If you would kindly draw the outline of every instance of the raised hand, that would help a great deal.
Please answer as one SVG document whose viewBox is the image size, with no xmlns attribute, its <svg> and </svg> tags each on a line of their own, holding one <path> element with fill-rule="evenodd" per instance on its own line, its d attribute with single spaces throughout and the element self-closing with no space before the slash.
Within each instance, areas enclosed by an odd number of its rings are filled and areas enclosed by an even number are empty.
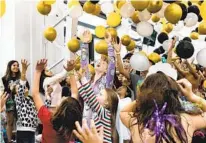
<svg viewBox="0 0 206 143">
<path fill-rule="evenodd" d="M 65 66 L 64 67 L 65 70 L 69 72 L 70 71 L 74 69 L 75 67 L 75 61 L 73 60 L 69 60 L 71 61 L 67 61 L 67 65 Z"/>
<path fill-rule="evenodd" d="M 42 72 L 45 68 L 47 65 L 47 59 L 42 59 L 38 61 L 36 65 L 36 71 L 38 72 Z"/>
<path fill-rule="evenodd" d="M 191 98 L 192 95 L 193 97 L 192 84 L 186 79 L 180 79 L 182 80 L 178 80 L 177 82 L 181 90 L 185 97 L 190 98 Z"/>
<path fill-rule="evenodd" d="M 8 95 L 5 91 L 0 97 L 0 104 L 1 102 L 0 106 L 1 104 L 0 108 L 1 106 L 0 111 L 3 111 L 3 108 L 5 104 L 8 97 Z"/>
<path fill-rule="evenodd" d="M 85 30 L 83 33 L 83 34 L 81 39 L 83 43 L 87 43 L 91 42 L 92 37 L 91 39 L 92 36 L 89 30 Z"/>
<path fill-rule="evenodd" d="M 22 72 L 25 71 L 27 71 L 27 69 L 30 64 L 26 59 L 22 59 L 21 61 L 22 67 Z"/>
<path fill-rule="evenodd" d="M 89 129 L 85 119 L 84 119 L 82 124 L 82 128 L 79 123 L 80 122 L 77 122 L 75 123 L 77 130 L 74 130 L 73 132 L 76 136 L 77 137 L 84 143 L 103 143 L 103 128 L 101 128 L 99 133 L 98 134 L 93 120 L 91 122 L 91 129 Z"/>
<path fill-rule="evenodd" d="M 113 41 L 113 46 L 115 50 L 116 54 L 121 52 L 121 41 L 118 45 L 117 41 L 113 40 L 114 42 Z"/>
</svg>

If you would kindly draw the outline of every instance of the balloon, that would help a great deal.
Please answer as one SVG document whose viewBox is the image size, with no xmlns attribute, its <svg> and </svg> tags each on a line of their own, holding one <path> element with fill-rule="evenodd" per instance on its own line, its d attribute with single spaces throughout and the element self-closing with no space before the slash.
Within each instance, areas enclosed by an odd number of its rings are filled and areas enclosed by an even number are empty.
<svg viewBox="0 0 206 143">
<path fill-rule="evenodd" d="M 168 5 L 167 3 L 163 3 L 163 5 L 160 11 L 158 13 L 157 11 L 157 16 L 161 17 L 159 18 L 164 18 L 164 12 Z"/>
<path fill-rule="evenodd" d="M 75 70 L 78 71 L 80 70 L 81 66 L 81 65 L 82 64 L 79 63 L 75 64 Z"/>
<path fill-rule="evenodd" d="M 158 54 L 163 54 L 165 51 L 163 47 L 161 45 L 160 47 L 154 50 L 153 52 L 157 53 Z"/>
<path fill-rule="evenodd" d="M 182 11 L 181 7 L 177 4 L 173 3 L 168 6 L 167 7 L 165 10 L 164 14 L 166 19 L 167 19 L 167 21 L 173 24 L 175 24 L 181 19 L 182 15 Z"/>
<path fill-rule="evenodd" d="M 198 15 L 198 22 L 201 22 L 203 20 L 201 16 L 202 15 Z"/>
<path fill-rule="evenodd" d="M 50 13 L 51 9 L 51 5 L 46 4 L 42 1 L 40 1 L 37 5 L 37 9 L 40 14 L 44 15 L 48 15 Z"/>
<path fill-rule="evenodd" d="M 95 51 L 100 54 L 107 55 L 108 49 L 108 45 L 105 40 L 101 40 L 97 43 L 96 43 L 95 47 Z"/>
<path fill-rule="evenodd" d="M 148 6 L 149 4 L 149 0 L 139 1 L 135 0 L 131 0 L 131 3 L 135 9 L 135 10 L 140 11 L 141 11 L 145 10 Z"/>
<path fill-rule="evenodd" d="M 114 12 L 110 13 L 107 17 L 107 24 L 112 27 L 117 27 L 121 22 L 121 16 L 117 13 Z"/>
<path fill-rule="evenodd" d="M 138 71 L 144 71 L 148 70 L 150 66 L 149 61 L 147 57 L 139 53 L 137 53 L 133 55 L 130 59 L 130 63 L 132 68 Z"/>
<path fill-rule="evenodd" d="M 121 16 L 125 18 L 129 18 L 130 17 L 134 14 L 135 10 L 133 6 L 129 3 L 126 3 L 121 7 L 120 12 Z"/>
<path fill-rule="evenodd" d="M 171 23 L 167 23 L 164 30 L 168 33 L 170 33 L 173 29 L 173 25 Z"/>
<path fill-rule="evenodd" d="M 114 7 L 112 3 L 108 1 L 104 2 L 101 4 L 101 9 L 104 14 L 108 14 L 114 11 Z"/>
<path fill-rule="evenodd" d="M 96 4 L 95 7 L 95 9 L 93 13 L 92 14 L 97 16 L 100 15 L 101 11 L 101 8 L 99 4 Z"/>
<path fill-rule="evenodd" d="M 194 14 L 199 15 L 200 14 L 200 10 L 199 10 L 198 6 L 194 5 L 192 5 L 188 7 L 188 13 L 196 13 Z"/>
<path fill-rule="evenodd" d="M 80 45 L 79 41 L 75 38 L 72 38 L 67 44 L 67 46 L 71 52 L 75 53 L 76 52 L 80 49 Z"/>
<path fill-rule="evenodd" d="M 205 48 L 201 50 L 197 53 L 196 59 L 199 65 L 200 65 L 206 68 L 206 59 L 205 61 L 206 53 L 206 48 Z"/>
<path fill-rule="evenodd" d="M 188 59 L 188 58 L 192 57 L 192 56 L 194 53 L 194 47 L 191 42 L 185 41 L 180 41 L 177 46 L 176 48 L 176 52 L 179 57 L 184 59 Z"/>
<path fill-rule="evenodd" d="M 131 40 L 130 36 L 126 35 L 125 35 L 121 38 L 121 42 L 124 46 L 128 46 L 130 44 Z"/>
<path fill-rule="evenodd" d="M 57 1 L 55 0 L 43 0 L 45 4 L 51 5 L 55 3 Z"/>
<path fill-rule="evenodd" d="M 104 38 L 106 31 L 105 27 L 103 26 L 97 26 L 95 29 L 95 35 L 99 38 Z"/>
<path fill-rule="evenodd" d="M 152 15 L 145 9 L 144 11 L 140 12 L 139 13 L 139 20 L 142 21 L 148 21 L 151 17 Z"/>
<path fill-rule="evenodd" d="M 175 25 L 173 30 L 176 31 L 180 31 L 184 26 L 184 22 L 182 21 L 180 21 Z"/>
<path fill-rule="evenodd" d="M 140 22 L 138 14 L 138 11 L 135 11 L 131 17 L 132 21 L 136 24 Z"/>
<path fill-rule="evenodd" d="M 0 17 L 1 17 L 5 14 L 6 10 L 6 4 L 5 0 L 1 0 L 0 3 Z"/>
<path fill-rule="evenodd" d="M 181 20 L 184 20 L 186 18 L 188 11 L 186 5 L 182 3 L 178 3 L 179 7 L 180 6 L 182 10 L 182 15 Z"/>
<path fill-rule="evenodd" d="M 136 29 L 137 27 L 137 32 L 140 36 L 147 37 L 152 35 L 153 31 L 153 27 L 150 23 L 146 22 L 143 21 L 143 22 L 138 23 Z"/>
<path fill-rule="evenodd" d="M 152 53 L 148 56 L 148 59 L 154 63 L 157 63 L 161 61 L 161 56 L 158 54 L 154 52 Z"/>
<path fill-rule="evenodd" d="M 96 8 L 95 4 L 91 3 L 90 1 L 86 1 L 83 6 L 83 10 L 87 13 L 91 14 L 92 13 L 95 11 L 95 6 Z"/>
<path fill-rule="evenodd" d="M 156 0 L 154 1 L 150 1 L 148 6 L 147 9 L 150 13 L 156 13 L 161 10 L 161 9 L 163 5 L 163 1 L 161 0 Z"/>
<path fill-rule="evenodd" d="M 118 36 L 116 29 L 109 27 L 111 28 L 107 28 L 106 31 L 106 32 L 110 33 L 113 38 L 117 38 L 117 34 Z"/>
<path fill-rule="evenodd" d="M 68 4 L 68 8 L 71 8 L 73 6 L 80 5 L 79 1 L 77 0 L 70 0 L 70 2 Z"/>
<path fill-rule="evenodd" d="M 156 14 L 153 14 L 151 19 L 153 19 L 151 20 L 155 23 L 159 21 L 160 20 L 160 16 L 159 18 Z"/>
<path fill-rule="evenodd" d="M 199 34 L 204 35 L 206 35 L 206 21 L 204 21 L 200 23 L 198 27 L 198 30 Z"/>
<path fill-rule="evenodd" d="M 175 0 L 163 0 L 163 2 L 168 3 L 173 3 L 177 1 Z"/>
<path fill-rule="evenodd" d="M 80 18 L 78 17 L 82 16 L 83 12 L 83 10 L 81 6 L 82 5 L 76 5 L 72 6 L 69 10 L 69 13 L 70 17 L 75 18 Z"/>
<path fill-rule="evenodd" d="M 133 51 L 136 47 L 136 43 L 132 40 L 131 40 L 129 45 L 126 47 L 127 51 Z"/>
<path fill-rule="evenodd" d="M 52 27 L 48 27 L 44 32 L 44 36 L 47 40 L 52 42 L 53 41 L 56 39 L 57 34 L 56 30 Z"/>
<path fill-rule="evenodd" d="M 168 35 L 166 34 L 168 33 L 162 32 L 158 35 L 158 39 L 157 37 L 159 43 L 161 43 L 161 44 L 165 41 L 169 39 Z"/>
<path fill-rule="evenodd" d="M 96 4 L 100 1 L 98 0 L 90 0 L 91 3 Z"/>
<path fill-rule="evenodd" d="M 162 45 L 163 49 L 166 51 L 168 51 L 170 45 L 172 41 L 173 40 L 165 40 Z"/>
<path fill-rule="evenodd" d="M 206 1 L 205 1 L 201 4 L 200 9 L 200 13 L 204 21 L 205 19 L 206 21 L 206 11 L 205 13 L 206 7 Z"/>
<path fill-rule="evenodd" d="M 184 21 L 185 25 L 185 26 L 190 27 L 191 27 L 197 24 L 198 20 L 198 18 L 196 14 L 194 13 L 188 13 L 187 16 Z"/>
<path fill-rule="evenodd" d="M 199 38 L 199 34 L 197 32 L 193 32 L 190 34 L 190 38 L 194 40 L 200 39 Z"/>
</svg>

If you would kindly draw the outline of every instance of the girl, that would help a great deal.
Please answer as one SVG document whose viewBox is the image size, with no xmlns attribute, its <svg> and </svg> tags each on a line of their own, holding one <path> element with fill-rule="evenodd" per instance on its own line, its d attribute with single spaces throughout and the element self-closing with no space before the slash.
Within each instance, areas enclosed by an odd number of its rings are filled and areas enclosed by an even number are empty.
<svg viewBox="0 0 206 143">
<path fill-rule="evenodd" d="M 156 73 L 147 77 L 143 84 L 140 88 L 140 94 L 137 100 L 133 102 L 124 108 L 120 113 L 122 122 L 124 123 L 127 128 L 129 128 L 132 134 L 132 138 L 133 142 L 144 143 L 148 142 L 151 143 L 155 142 L 158 143 L 162 142 L 173 143 L 191 143 L 192 139 L 193 132 L 198 129 L 206 127 L 206 122 L 205 124 L 206 117 L 206 113 L 195 115 L 191 115 L 186 113 L 182 108 L 181 104 L 179 100 L 179 96 L 184 95 L 189 101 L 200 104 L 204 113 L 206 110 L 206 102 L 201 98 L 193 94 L 192 89 L 192 85 L 185 79 L 178 81 L 177 83 L 171 78 L 162 73 Z"/>
<path fill-rule="evenodd" d="M 3 84 L 5 89 L 3 90 L 9 94 L 9 96 L 6 103 L 6 111 L 7 127 L 7 132 L 8 142 L 10 143 L 12 138 L 12 134 L 14 119 L 15 116 L 13 115 L 16 115 L 15 103 L 14 98 L 15 93 L 16 95 L 16 90 L 15 88 L 19 81 L 21 74 L 19 69 L 19 65 L 18 61 L 13 60 L 8 63 L 6 73 L 4 77 L 2 77 Z M 28 81 L 27 84 L 28 88 L 29 86 Z"/>
<path fill-rule="evenodd" d="M 73 73 L 70 73 L 71 79 L 70 77 L 71 83 L 71 87 L 72 97 L 68 97 L 62 100 L 60 104 L 53 112 L 49 111 L 47 107 L 46 108 L 39 94 L 39 87 L 40 77 L 42 72 L 46 66 L 47 62 L 48 61 L 44 59 L 39 61 L 38 62 L 36 66 L 36 71 L 35 73 L 32 93 L 36 108 L 38 112 L 38 116 L 43 124 L 42 143 L 67 143 L 73 138 L 72 131 L 75 127 L 75 121 L 81 121 L 82 119 L 82 112 L 81 107 L 77 99 L 78 91 L 78 90 L 75 83 L 76 81 Z M 65 68 L 68 72 L 74 69 L 75 62 L 68 62 L 66 67 Z"/>
<path fill-rule="evenodd" d="M 98 130 L 102 125 L 104 128 L 104 142 L 111 143 L 117 143 L 118 141 L 117 133 L 115 125 L 116 121 L 116 117 L 119 99 L 118 99 L 118 94 L 111 89 L 106 88 L 106 89 L 100 91 L 99 95 L 96 96 L 89 82 L 86 83 L 86 78 L 84 77 L 82 82 L 84 85 L 79 88 L 79 94 L 83 99 L 85 103 L 89 106 L 96 115 L 94 120 L 97 128 Z"/>
</svg>

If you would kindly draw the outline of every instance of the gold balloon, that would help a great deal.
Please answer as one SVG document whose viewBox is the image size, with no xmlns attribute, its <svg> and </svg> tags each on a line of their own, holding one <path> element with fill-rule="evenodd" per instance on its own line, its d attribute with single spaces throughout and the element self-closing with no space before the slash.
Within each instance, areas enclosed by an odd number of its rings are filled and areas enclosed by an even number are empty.
<svg viewBox="0 0 206 143">
<path fill-rule="evenodd" d="M 121 17 L 120 14 L 113 12 L 111 13 L 107 16 L 107 25 L 111 26 L 112 27 L 118 27 L 116 26 L 120 25 L 121 21 Z"/>
<path fill-rule="evenodd" d="M 173 3 L 168 6 L 167 7 L 165 10 L 164 14 L 166 19 L 167 19 L 167 21 L 173 24 L 175 24 L 181 19 L 182 15 L 182 11 L 181 7 L 177 4 Z"/>
<path fill-rule="evenodd" d="M 202 19 L 206 21 L 206 1 L 205 1 L 201 4 L 200 9 L 200 11 L 201 17 L 204 18 Z"/>
<path fill-rule="evenodd" d="M 55 0 L 43 0 L 45 4 L 51 5 L 55 3 L 57 1 Z"/>
<path fill-rule="evenodd" d="M 37 9 L 40 14 L 44 15 L 48 15 L 50 13 L 51 9 L 51 5 L 46 4 L 42 1 L 40 1 L 37 5 Z"/>
<path fill-rule="evenodd" d="M 198 31 L 200 35 L 206 35 L 206 21 L 204 21 L 200 23 L 198 27 Z"/>
<path fill-rule="evenodd" d="M 155 53 L 151 53 L 148 57 L 148 59 L 155 63 L 157 63 L 161 61 L 161 56 L 159 54 Z"/>
<path fill-rule="evenodd" d="M 124 46 L 128 46 L 130 44 L 131 40 L 130 36 L 126 35 L 125 35 L 121 38 L 121 42 Z"/>
<path fill-rule="evenodd" d="M 203 88 L 205 88 L 206 90 L 206 80 L 204 80 L 203 84 Z"/>
<path fill-rule="evenodd" d="M 79 41 L 75 38 L 72 38 L 67 44 L 67 46 L 71 52 L 75 53 L 76 52 L 80 49 L 80 45 Z"/>
<path fill-rule="evenodd" d="M 136 43 L 132 40 L 131 40 L 130 44 L 126 47 L 127 51 L 133 51 L 136 47 Z"/>
<path fill-rule="evenodd" d="M 167 23 L 164 30 L 168 33 L 170 33 L 173 29 L 173 25 L 171 23 Z"/>
<path fill-rule="evenodd" d="M 108 51 L 108 45 L 106 41 L 105 40 L 101 40 L 97 43 L 96 43 L 95 47 L 95 51 L 100 54 L 107 55 Z"/>
<path fill-rule="evenodd" d="M 200 39 L 199 38 L 199 34 L 197 32 L 193 32 L 190 34 L 190 38 L 194 40 Z"/>
<path fill-rule="evenodd" d="M 106 32 L 110 33 L 113 38 L 116 38 L 118 34 L 117 33 L 116 29 L 109 27 L 111 28 L 107 28 L 106 31 Z"/>
<path fill-rule="evenodd" d="M 92 76 L 95 75 L 95 71 L 94 67 L 90 64 L 88 66 L 89 71 Z"/>
<path fill-rule="evenodd" d="M 101 11 L 101 8 L 99 4 L 96 4 L 95 7 L 94 13 L 93 11 L 92 14 L 97 16 L 100 15 Z"/>
<path fill-rule="evenodd" d="M 149 4 L 149 0 L 143 0 L 145 1 L 141 0 L 140 1 L 138 0 L 139 1 L 135 0 L 131 0 L 131 2 L 132 6 L 136 9 L 134 10 L 141 11 L 142 11 L 147 8 Z"/>
<path fill-rule="evenodd" d="M 139 51 L 138 53 L 145 56 L 146 58 L 147 56 L 146 52 L 142 51 Z"/>
<path fill-rule="evenodd" d="M 77 0 L 70 0 L 68 4 L 68 8 L 72 8 L 72 6 L 80 5 L 79 1 Z"/>
<path fill-rule="evenodd" d="M 117 8 L 120 9 L 121 9 L 121 7 L 127 2 L 124 0 L 120 0 L 122 1 L 117 1 Z"/>
<path fill-rule="evenodd" d="M 78 71 L 80 70 L 81 66 L 81 64 L 80 63 L 76 63 L 75 66 L 75 70 Z"/>
<path fill-rule="evenodd" d="M 138 11 L 135 11 L 131 18 L 134 23 L 136 24 L 140 22 L 138 15 Z"/>
<path fill-rule="evenodd" d="M 159 18 L 156 14 L 153 14 L 151 19 L 152 19 L 153 22 L 156 23 L 160 20 L 160 16 Z"/>
<path fill-rule="evenodd" d="M 103 26 L 97 26 L 95 29 L 95 35 L 99 38 L 104 38 L 106 31 L 105 27 Z"/>
<path fill-rule="evenodd" d="M 89 1 L 85 2 L 85 3 L 83 7 L 83 10 L 87 13 L 91 14 L 92 13 L 95 11 L 95 7 L 96 7 L 94 4 Z"/>
<path fill-rule="evenodd" d="M 44 32 L 44 36 L 47 40 L 52 42 L 53 41 L 56 39 L 57 34 L 56 30 L 52 27 L 48 27 Z"/>
<path fill-rule="evenodd" d="M 153 0 L 155 1 L 150 1 L 148 6 L 147 9 L 150 13 L 156 13 L 161 10 L 161 9 L 163 5 L 163 0 Z"/>
<path fill-rule="evenodd" d="M 0 17 L 1 17 L 5 14 L 6 10 L 6 4 L 5 0 L 0 0 Z"/>
</svg>

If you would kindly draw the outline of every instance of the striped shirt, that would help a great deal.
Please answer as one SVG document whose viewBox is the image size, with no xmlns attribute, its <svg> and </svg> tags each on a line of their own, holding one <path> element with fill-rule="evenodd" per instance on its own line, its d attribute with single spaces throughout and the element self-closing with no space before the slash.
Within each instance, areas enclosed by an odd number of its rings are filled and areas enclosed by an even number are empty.
<svg viewBox="0 0 206 143">
<path fill-rule="evenodd" d="M 108 143 L 112 143 L 112 136 L 111 119 L 111 112 L 107 109 L 100 105 L 98 101 L 97 100 L 96 95 L 95 97 L 94 92 L 89 83 L 86 84 L 79 88 L 79 93 L 80 95 L 87 104 L 92 110 L 93 112 L 97 113 L 94 119 L 95 124 L 98 131 L 103 125 L 104 133 L 104 142 Z"/>
</svg>

